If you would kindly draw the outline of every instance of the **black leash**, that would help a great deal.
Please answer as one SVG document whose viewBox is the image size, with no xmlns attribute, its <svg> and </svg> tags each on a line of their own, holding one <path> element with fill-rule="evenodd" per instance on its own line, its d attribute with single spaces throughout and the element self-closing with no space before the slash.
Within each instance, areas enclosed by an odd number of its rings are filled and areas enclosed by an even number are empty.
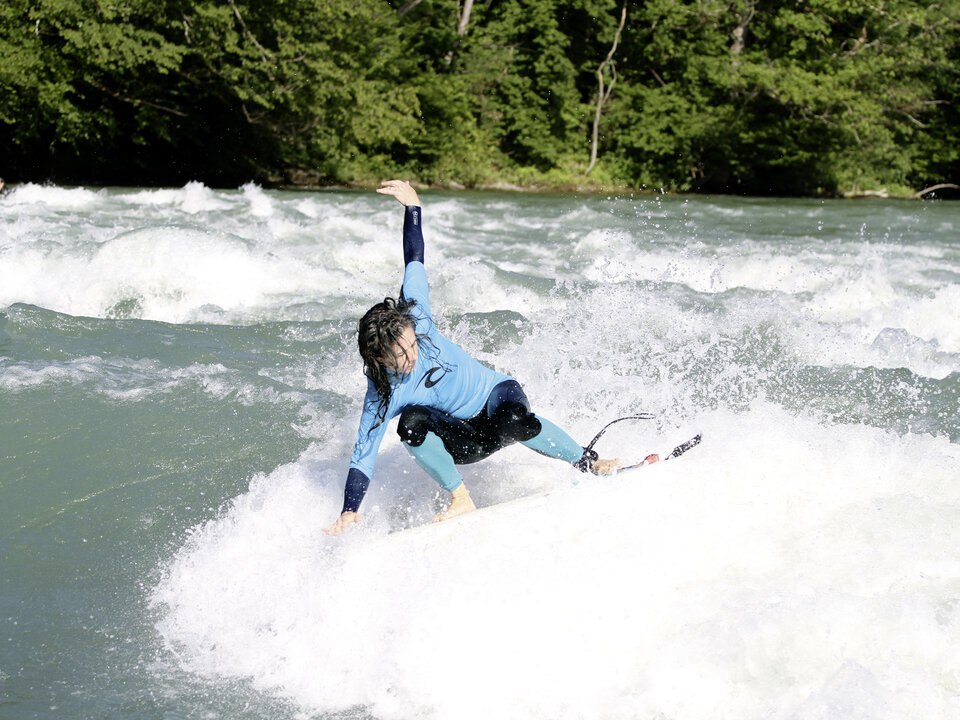
<svg viewBox="0 0 960 720">
<path fill-rule="evenodd" d="M 601 429 L 585 448 L 586 451 L 592 451 L 595 444 L 606 431 L 611 426 L 617 423 L 628 420 L 651 420 L 656 418 L 652 413 L 642 413 L 637 415 L 618 418 L 610 422 Z"/>
<path fill-rule="evenodd" d="M 599 457 L 597 452 L 593 448 L 596 443 L 609 427 L 617 423 L 628 420 L 651 420 L 656 417 L 651 413 L 641 413 L 637 415 L 622 417 L 614 420 L 606 424 L 596 435 L 584 449 L 583 455 L 579 461 L 573 465 L 583 472 L 590 472 L 593 464 Z"/>
</svg>

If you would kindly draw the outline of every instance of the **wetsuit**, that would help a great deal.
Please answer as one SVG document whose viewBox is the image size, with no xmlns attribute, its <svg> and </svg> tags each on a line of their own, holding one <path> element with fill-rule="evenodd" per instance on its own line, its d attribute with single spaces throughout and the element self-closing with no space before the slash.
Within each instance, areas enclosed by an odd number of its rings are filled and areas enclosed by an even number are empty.
<svg viewBox="0 0 960 720">
<path fill-rule="evenodd" d="M 390 420 L 397 415 L 401 415 L 398 431 L 402 440 L 419 464 L 447 490 L 452 491 L 463 481 L 455 465 L 475 462 L 514 442 L 520 442 L 543 454 L 583 466 L 584 449 L 553 423 L 532 413 L 524 392 L 515 380 L 483 365 L 437 331 L 430 308 L 428 286 L 424 264 L 424 248 L 421 224 L 421 207 L 406 207 L 403 234 L 405 270 L 401 296 L 416 302 L 411 309 L 419 354 L 414 368 L 409 374 L 391 373 L 392 393 L 385 415 L 379 415 L 380 396 L 369 378 L 359 427 L 345 487 L 343 512 L 356 512 L 369 485 L 379 448 Z"/>
</svg>

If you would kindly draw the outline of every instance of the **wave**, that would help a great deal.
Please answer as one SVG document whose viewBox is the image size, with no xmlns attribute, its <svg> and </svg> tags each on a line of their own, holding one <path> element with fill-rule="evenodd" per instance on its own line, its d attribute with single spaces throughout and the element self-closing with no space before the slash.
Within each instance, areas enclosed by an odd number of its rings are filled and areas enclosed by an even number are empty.
<svg viewBox="0 0 960 720">
<path fill-rule="evenodd" d="M 417 716 L 546 718 L 656 716 L 729 718 L 802 715 L 842 699 L 863 698 L 875 718 L 949 718 L 960 618 L 952 579 L 960 570 L 954 549 L 960 540 L 960 449 L 945 440 L 849 425 L 829 426 L 758 402 L 744 413 L 715 412 L 699 418 L 705 444 L 678 462 L 643 470 L 631 479 L 585 480 L 573 488 L 573 474 L 518 450 L 484 463 L 484 470 L 465 478 L 485 505 L 539 489 L 555 490 L 541 502 L 521 503 L 513 514 L 496 511 L 467 525 L 388 534 L 399 527 L 424 522 L 432 510 L 432 486 L 396 448 L 370 494 L 362 527 L 344 538 L 328 539 L 317 531 L 339 512 L 339 467 L 315 454 L 258 479 L 219 517 L 195 529 L 152 594 L 160 634 L 183 668 L 213 678 L 247 678 L 257 688 L 281 694 L 308 712 L 335 714 L 359 706 L 381 719 Z"/>
</svg>

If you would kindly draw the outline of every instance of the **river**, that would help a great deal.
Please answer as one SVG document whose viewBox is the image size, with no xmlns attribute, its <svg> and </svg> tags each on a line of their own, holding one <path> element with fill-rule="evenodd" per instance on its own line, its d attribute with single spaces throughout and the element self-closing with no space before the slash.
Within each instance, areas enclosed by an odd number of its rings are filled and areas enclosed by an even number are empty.
<svg viewBox="0 0 960 720">
<path fill-rule="evenodd" d="M 602 453 L 634 461 L 702 432 L 703 444 L 675 461 L 613 478 L 594 478 L 515 446 L 463 471 L 481 508 L 545 492 L 513 513 L 487 510 L 461 526 L 395 532 L 428 522 L 443 499 L 390 431 L 357 526 L 337 539 L 320 533 L 338 514 L 365 385 L 356 348 L 356 320 L 370 304 L 397 292 L 402 275 L 401 207 L 390 198 L 359 191 L 217 190 L 195 183 L 174 189 L 14 187 L 0 204 L 0 717 L 129 719 L 482 718 L 885 718 L 960 718 L 960 205 L 936 202 L 422 192 L 427 271 L 439 329 L 483 362 L 520 380 L 535 408 L 585 443 L 610 419 L 645 411 L 655 419 L 617 424 L 597 444 Z"/>
</svg>

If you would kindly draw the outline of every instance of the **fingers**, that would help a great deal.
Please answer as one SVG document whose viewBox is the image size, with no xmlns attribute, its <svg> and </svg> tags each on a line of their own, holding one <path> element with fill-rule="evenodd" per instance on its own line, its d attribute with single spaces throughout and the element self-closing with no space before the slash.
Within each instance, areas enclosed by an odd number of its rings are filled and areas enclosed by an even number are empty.
<svg viewBox="0 0 960 720">
<path fill-rule="evenodd" d="M 419 205 L 418 195 L 408 181 L 400 180 L 388 180 L 382 182 L 380 187 L 376 189 L 378 193 L 383 194 L 392 195 L 405 206 L 415 205 Z"/>
<path fill-rule="evenodd" d="M 402 180 L 388 180 L 381 182 L 381 186 L 376 190 L 378 193 L 395 195 L 400 192 L 404 191 L 406 188 L 410 188 L 409 182 Z"/>
</svg>

